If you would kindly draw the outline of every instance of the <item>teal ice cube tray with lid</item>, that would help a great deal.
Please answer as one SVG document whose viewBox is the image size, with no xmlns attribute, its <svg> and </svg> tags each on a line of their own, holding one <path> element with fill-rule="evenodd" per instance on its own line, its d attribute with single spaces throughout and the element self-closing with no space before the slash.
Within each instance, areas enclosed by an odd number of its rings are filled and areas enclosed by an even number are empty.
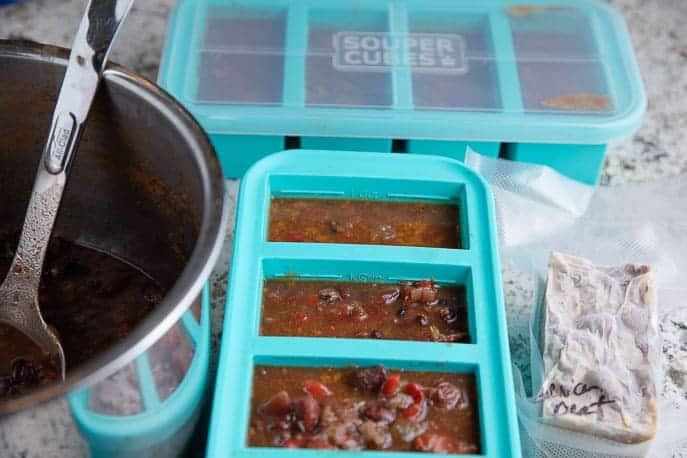
<svg viewBox="0 0 687 458">
<path fill-rule="evenodd" d="M 271 152 L 295 148 L 439 154 L 462 160 L 467 146 L 482 154 L 546 164 L 582 182 L 597 183 L 608 142 L 633 133 L 643 119 L 646 98 L 625 23 L 619 14 L 596 0 L 531 0 L 524 6 L 520 0 L 322 0 L 181 0 L 172 17 L 158 82 L 184 104 L 208 132 L 229 177 L 240 177 L 250 165 Z"/>
<path fill-rule="evenodd" d="M 483 179 L 458 161 L 446 157 L 341 151 L 293 150 L 272 155 L 256 163 L 241 180 L 230 280 L 208 443 L 208 456 L 212 458 L 280 458 L 332 456 L 351 456 L 387 458 L 409 458 L 427 455 L 413 452 L 331 451 L 247 446 L 249 424 L 253 371 L 256 365 L 312 367 L 337 367 L 382 365 L 393 370 L 455 372 L 475 375 L 482 457 L 521 457 L 496 236 L 494 206 L 491 193 Z M 467 315 L 470 343 L 454 343 L 340 338 L 264 336 L 260 334 L 261 304 L 264 280 L 280 278 L 385 283 L 432 279 L 441 284 L 464 286 L 467 299 Z M 443 203 L 458 205 L 462 249 L 347 244 L 268 242 L 269 212 L 272 198 L 290 197 Z"/>
<path fill-rule="evenodd" d="M 74 420 L 87 443 L 93 458 L 139 458 L 163 456 L 180 456 L 199 418 L 208 383 L 210 342 L 209 289 L 206 285 L 201 296 L 173 327 L 145 352 L 119 371 L 91 387 L 71 393 L 68 398 Z"/>
</svg>

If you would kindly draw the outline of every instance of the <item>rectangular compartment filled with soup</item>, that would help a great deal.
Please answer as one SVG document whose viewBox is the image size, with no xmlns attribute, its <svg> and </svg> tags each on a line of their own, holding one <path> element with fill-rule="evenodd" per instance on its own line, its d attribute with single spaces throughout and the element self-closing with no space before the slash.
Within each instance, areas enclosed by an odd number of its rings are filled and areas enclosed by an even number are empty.
<svg viewBox="0 0 687 458">
<path fill-rule="evenodd" d="M 327 337 L 358 338 L 448 342 L 469 342 L 465 287 L 453 285 L 440 285 L 432 280 L 410 282 L 382 283 L 347 282 L 323 280 L 265 279 L 263 286 L 261 334 L 268 336 Z"/>
<path fill-rule="evenodd" d="M 290 198 L 276 197 L 271 200 L 269 221 L 268 240 L 272 242 L 299 242 L 384 245 L 444 248 L 462 248 L 458 203 L 442 203 L 318 198 Z"/>
<path fill-rule="evenodd" d="M 343 368 L 325 367 L 284 367 L 259 365 L 254 368 L 252 399 L 247 441 L 249 446 L 321 449 L 412 451 L 455 454 L 480 454 L 481 446 L 475 378 L 472 374 L 406 371 L 376 366 Z"/>
</svg>

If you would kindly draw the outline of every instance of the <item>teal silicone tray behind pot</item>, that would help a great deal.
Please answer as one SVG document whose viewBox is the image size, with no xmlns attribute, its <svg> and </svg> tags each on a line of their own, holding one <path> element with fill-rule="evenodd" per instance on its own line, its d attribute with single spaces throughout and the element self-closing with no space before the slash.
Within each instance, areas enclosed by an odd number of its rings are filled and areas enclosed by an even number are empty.
<svg viewBox="0 0 687 458">
<path fill-rule="evenodd" d="M 580 181 L 596 183 L 603 162 L 607 143 L 630 134 L 639 126 L 645 110 L 646 98 L 625 22 L 619 14 L 596 0 L 531 0 L 524 7 L 519 0 L 378 0 L 180 0 L 172 18 L 158 82 L 185 105 L 208 132 L 229 177 L 240 177 L 250 165 L 270 153 L 291 148 L 440 154 L 462 160 L 467 146 L 482 154 L 546 164 Z"/>
<path fill-rule="evenodd" d="M 246 442 L 249 423 L 252 377 L 254 365 L 319 366 L 382 365 L 394 369 L 468 373 L 476 376 L 482 456 L 497 458 L 521 457 L 497 247 L 493 200 L 485 181 L 458 161 L 435 156 L 393 155 L 371 153 L 297 150 L 272 155 L 253 166 L 241 182 L 230 282 L 207 454 L 210 458 L 239 457 L 282 458 L 332 456 L 403 458 L 428 456 L 420 453 L 327 451 L 315 450 L 247 447 Z M 472 343 L 447 343 L 311 337 L 302 338 L 260 336 L 259 331 L 263 279 L 289 278 L 392 282 L 433 278 L 439 283 L 462 285 L 466 288 L 468 303 L 468 326 Z M 271 198 L 285 196 L 454 203 L 460 206 L 463 250 L 412 247 L 266 242 Z"/>
<path fill-rule="evenodd" d="M 69 403 L 76 423 L 89 446 L 92 458 L 139 458 L 180 455 L 198 420 L 207 386 L 210 338 L 209 309 L 209 290 L 206 285 L 201 297 L 163 337 L 134 361 L 113 375 L 93 386 L 70 394 Z"/>
</svg>

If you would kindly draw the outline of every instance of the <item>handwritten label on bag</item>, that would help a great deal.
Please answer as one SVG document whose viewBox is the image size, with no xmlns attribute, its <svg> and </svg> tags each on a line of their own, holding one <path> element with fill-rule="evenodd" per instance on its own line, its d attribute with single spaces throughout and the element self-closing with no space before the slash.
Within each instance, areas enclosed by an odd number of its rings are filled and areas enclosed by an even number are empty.
<svg viewBox="0 0 687 458">
<path fill-rule="evenodd" d="M 583 383 L 577 383 L 572 388 L 552 383 L 545 390 L 541 391 L 536 398 L 539 402 L 548 399 L 553 400 L 553 408 L 551 415 L 555 417 L 570 415 L 584 416 L 595 415 L 598 421 L 603 421 L 605 417 L 604 412 L 604 407 L 617 402 L 607 398 L 603 389 L 595 385 L 590 385 Z"/>
<path fill-rule="evenodd" d="M 337 70 L 346 71 L 388 71 L 393 67 L 410 67 L 415 72 L 424 73 L 465 74 L 468 70 L 468 64 L 465 55 L 466 44 L 464 38 L 457 34 L 414 33 L 408 34 L 393 34 L 381 32 L 339 32 L 334 35 L 334 48 L 333 65 Z"/>
</svg>

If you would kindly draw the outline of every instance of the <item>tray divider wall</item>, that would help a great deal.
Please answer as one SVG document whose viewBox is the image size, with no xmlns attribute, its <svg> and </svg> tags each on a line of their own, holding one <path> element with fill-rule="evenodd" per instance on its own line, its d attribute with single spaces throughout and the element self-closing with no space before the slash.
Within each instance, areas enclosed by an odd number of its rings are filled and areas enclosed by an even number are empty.
<svg viewBox="0 0 687 458">
<path fill-rule="evenodd" d="M 502 110 L 507 113 L 523 113 L 523 104 L 517 64 L 517 58 L 515 52 L 510 24 L 505 8 L 499 7 L 490 12 L 489 17 L 489 22 L 494 56 L 497 67 L 499 96 L 500 95 Z"/>
<path fill-rule="evenodd" d="M 315 366 L 322 367 L 337 365 L 344 367 L 359 363 L 373 365 L 381 363 L 387 366 L 401 366 L 408 370 L 421 370 L 428 365 L 438 369 L 442 366 L 449 372 L 462 367 L 467 372 L 480 365 L 484 358 L 481 347 L 473 344 L 446 343 L 388 340 L 371 341 L 366 339 L 331 338 L 311 337 L 276 337 L 262 336 L 254 339 L 250 347 L 254 358 L 269 364 L 273 362 L 278 365 L 286 361 L 298 366 L 300 362 L 310 363 Z"/>
<path fill-rule="evenodd" d="M 404 64 L 408 59 L 407 40 L 401 40 L 402 44 L 400 53 L 401 61 L 396 63 L 392 70 L 393 98 L 393 108 L 399 110 L 414 110 L 412 76 L 412 71 L 410 66 Z M 407 7 L 399 1 L 390 5 L 389 16 L 389 28 L 391 37 L 407 36 L 409 32 L 408 17 Z"/>
<path fill-rule="evenodd" d="M 317 259 L 326 260 L 337 260 L 354 259 L 361 262 L 400 263 L 407 263 L 409 259 L 423 259 L 425 264 L 453 266 L 472 266 L 480 264 L 478 258 L 479 251 L 473 250 L 438 248 L 344 244 L 310 243 L 275 242 L 264 242 L 261 253 L 264 258 L 275 258 L 287 260 L 313 260 L 313 253 L 317 253 Z"/>
<path fill-rule="evenodd" d="M 308 10 L 306 6 L 303 2 L 296 2 L 288 9 L 285 41 L 283 95 L 283 105 L 293 107 L 302 107 L 305 105 L 306 67 L 306 57 L 308 43 L 309 26 L 308 21 Z M 300 49 L 306 50 L 303 54 L 294 51 Z"/>
<path fill-rule="evenodd" d="M 184 74 L 183 91 L 185 100 L 196 100 L 199 83 L 199 73 L 200 57 L 203 52 L 208 13 L 208 7 L 203 7 L 202 2 L 198 2 L 195 7 L 195 11 L 193 25 L 193 32 L 191 35 L 191 44 L 189 49 L 194 50 L 189 53 L 189 57 Z"/>
</svg>

